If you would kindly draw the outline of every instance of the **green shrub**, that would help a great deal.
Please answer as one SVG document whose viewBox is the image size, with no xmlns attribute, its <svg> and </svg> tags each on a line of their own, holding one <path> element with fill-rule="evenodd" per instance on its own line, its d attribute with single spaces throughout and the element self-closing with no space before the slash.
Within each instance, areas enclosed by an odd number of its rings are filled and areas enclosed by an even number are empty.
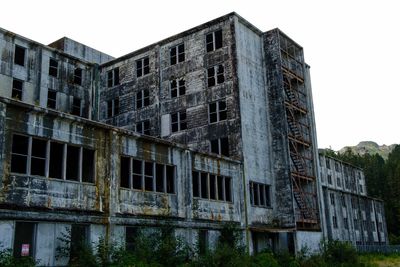
<svg viewBox="0 0 400 267">
<path fill-rule="evenodd" d="M 322 242 L 322 250 L 321 248 L 322 255 L 326 262 L 331 265 L 342 264 L 346 264 L 350 266 L 354 266 L 358 264 L 359 260 L 357 252 L 351 244 L 347 242 L 342 242 L 335 240 L 330 240 L 332 241 Z"/>
<path fill-rule="evenodd" d="M 21 257 L 15 258 L 12 253 L 12 249 L 7 249 L 5 250 L 1 250 L 0 253 L 0 267 L 31 267 L 36 265 L 36 264 L 35 260 L 31 257 Z"/>
</svg>

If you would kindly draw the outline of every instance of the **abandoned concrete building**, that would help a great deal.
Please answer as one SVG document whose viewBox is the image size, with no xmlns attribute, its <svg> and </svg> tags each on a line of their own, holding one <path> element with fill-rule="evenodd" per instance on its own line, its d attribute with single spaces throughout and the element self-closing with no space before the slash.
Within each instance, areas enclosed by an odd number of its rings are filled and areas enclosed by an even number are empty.
<svg viewBox="0 0 400 267">
<path fill-rule="evenodd" d="M 102 237 L 111 244 L 129 246 L 138 229 L 146 228 L 154 230 L 166 225 L 174 227 L 173 234 L 181 236 L 194 246 L 199 243 L 213 247 L 224 224 L 233 223 L 243 231 L 243 243 L 252 253 L 267 248 L 296 251 L 307 245 L 315 249 L 323 237 L 360 242 L 387 243 L 382 202 L 366 197 L 365 182 L 362 191 L 357 187 L 343 187 L 326 182 L 326 176 L 339 177 L 337 172 L 317 163 L 323 158 L 318 155 L 309 68 L 303 59 L 303 48 L 278 29 L 262 32 L 234 12 L 226 15 L 116 59 L 66 37 L 46 46 L 0 28 L 0 246 L 13 249 L 15 256 L 31 255 L 43 265 L 66 265 L 69 257 L 56 257 L 56 249 L 60 244 L 59 237 L 67 231 L 71 233 L 71 252 L 77 237 L 84 236 L 89 244 L 94 244 Z M 330 206 L 329 196 L 333 194 L 338 204 Z M 349 165 L 338 162 L 343 171 L 349 171 Z M 338 205 L 342 195 L 348 208 Z M 352 173 L 362 174 L 361 170 L 350 168 Z M 354 198 L 358 206 L 350 210 Z M 333 159 L 325 159 L 335 166 Z"/>
</svg>

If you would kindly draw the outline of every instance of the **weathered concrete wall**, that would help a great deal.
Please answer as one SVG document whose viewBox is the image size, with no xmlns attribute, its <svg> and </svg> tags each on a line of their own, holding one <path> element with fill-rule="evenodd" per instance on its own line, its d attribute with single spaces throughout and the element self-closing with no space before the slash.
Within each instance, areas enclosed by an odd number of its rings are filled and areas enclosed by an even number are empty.
<svg viewBox="0 0 400 267">
<path fill-rule="evenodd" d="M 321 241 L 323 240 L 323 236 L 322 232 L 301 231 L 297 231 L 296 234 L 297 247 L 296 251 L 300 251 L 303 248 L 308 248 L 312 254 L 319 251 Z"/>
<path fill-rule="evenodd" d="M 10 248 L 13 246 L 13 240 L 14 242 L 13 235 L 15 227 L 14 221 L 2 220 L 0 222 L 0 234 L 1 232 L 0 239 L 0 250 L 2 250 Z"/>
</svg>

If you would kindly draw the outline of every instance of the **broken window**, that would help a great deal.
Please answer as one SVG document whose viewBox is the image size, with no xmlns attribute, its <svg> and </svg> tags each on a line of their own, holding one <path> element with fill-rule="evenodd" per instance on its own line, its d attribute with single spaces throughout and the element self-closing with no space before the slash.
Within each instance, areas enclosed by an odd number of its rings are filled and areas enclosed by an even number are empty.
<svg viewBox="0 0 400 267">
<path fill-rule="evenodd" d="M 13 79 L 12 90 L 12 98 L 15 99 L 20 100 L 22 99 L 23 81 L 18 79 Z"/>
<path fill-rule="evenodd" d="M 25 66 L 25 58 L 26 48 L 16 45 L 15 44 L 14 57 L 14 63 L 21 66 Z"/>
<path fill-rule="evenodd" d="M 120 172 L 120 187 L 126 188 L 130 188 L 130 158 L 122 156 L 121 155 Z"/>
<path fill-rule="evenodd" d="M 142 161 L 138 160 L 133 160 L 132 171 L 132 184 L 134 189 L 142 190 Z"/>
<path fill-rule="evenodd" d="M 137 77 L 140 77 L 145 75 L 149 73 L 149 57 L 146 57 L 136 61 Z"/>
<path fill-rule="evenodd" d="M 54 142 L 50 142 L 50 148 L 49 169 L 49 177 L 53 178 L 62 179 L 63 179 L 63 163 L 64 147 L 65 145 L 60 143 Z"/>
<path fill-rule="evenodd" d="M 120 107 L 119 98 L 117 97 L 111 100 L 107 101 L 107 118 L 110 118 L 119 115 Z"/>
<path fill-rule="evenodd" d="M 145 121 L 138 122 L 136 125 L 136 132 L 147 135 L 150 135 L 150 122 L 149 120 L 145 120 Z"/>
<path fill-rule="evenodd" d="M 33 175 L 45 176 L 46 157 L 47 149 L 47 141 L 40 139 L 32 138 L 31 157 L 31 169 L 30 174 Z"/>
<path fill-rule="evenodd" d="M 171 131 L 174 132 L 182 131 L 187 129 L 186 115 L 186 111 L 179 111 L 179 112 L 171 114 Z"/>
<path fill-rule="evenodd" d="M 206 37 L 206 51 L 209 52 L 216 50 L 222 47 L 222 30 L 218 30 L 207 34 Z"/>
<path fill-rule="evenodd" d="M 145 190 L 148 191 L 153 191 L 153 163 L 151 162 L 145 162 L 145 171 L 144 175 L 145 181 Z"/>
<path fill-rule="evenodd" d="M 58 77 L 58 61 L 56 59 L 50 58 L 49 61 L 49 75 L 53 77 Z"/>
<path fill-rule="evenodd" d="M 75 146 L 67 145 L 67 162 L 66 175 L 66 179 L 69 180 L 79 181 L 80 160 L 80 148 Z"/>
<path fill-rule="evenodd" d="M 57 92 L 53 90 L 48 89 L 50 90 L 48 90 L 47 103 L 47 107 L 52 109 L 56 109 L 57 99 Z"/>
<path fill-rule="evenodd" d="M 194 171 L 192 174 L 193 184 L 192 183 L 193 189 L 193 197 L 197 197 L 214 200 L 228 201 L 229 203 L 232 199 L 231 192 L 231 178 L 223 176 L 216 176 L 216 175 L 203 172 Z"/>
<path fill-rule="evenodd" d="M 82 69 L 80 68 L 76 68 L 74 71 L 74 84 L 79 85 L 83 84 L 82 83 Z"/>
<path fill-rule="evenodd" d="M 219 121 L 226 120 L 227 118 L 227 108 L 226 101 L 224 100 L 220 100 L 222 101 L 219 101 L 209 104 L 209 121 L 210 123 L 214 123 Z"/>
<path fill-rule="evenodd" d="M 25 136 L 17 135 L 13 135 L 12 146 L 11 168 L 11 172 L 25 174 L 27 173 L 28 151 L 29 145 L 29 137 Z"/>
<path fill-rule="evenodd" d="M 73 97 L 73 100 L 71 113 L 72 115 L 81 116 L 81 99 L 76 97 Z"/>
<path fill-rule="evenodd" d="M 230 153 L 229 152 L 229 142 L 227 137 L 223 137 L 225 138 L 221 138 L 213 140 L 210 141 L 211 147 L 211 152 L 219 155 L 223 155 L 229 157 Z"/>
<path fill-rule="evenodd" d="M 149 90 L 141 90 L 136 93 L 136 109 L 139 109 L 147 106 L 150 105 Z"/>
<path fill-rule="evenodd" d="M 173 65 L 177 63 L 185 61 L 185 50 L 184 45 L 183 43 L 171 48 L 170 51 L 170 64 Z"/>
<path fill-rule="evenodd" d="M 211 87 L 224 82 L 225 81 L 224 74 L 224 69 L 223 65 L 217 65 L 207 69 L 207 81 L 208 87 Z"/>
<path fill-rule="evenodd" d="M 126 227 L 125 244 L 126 250 L 129 251 L 134 251 L 135 249 L 136 237 L 137 239 L 138 233 L 138 228 L 136 227 Z"/>
<path fill-rule="evenodd" d="M 18 222 L 18 220 L 15 224 L 15 228 L 14 241 L 13 251 L 14 257 L 18 258 L 27 256 L 32 257 L 34 256 L 35 242 L 36 223 L 28 222 Z"/>
<path fill-rule="evenodd" d="M 180 96 L 185 95 L 186 91 L 185 82 L 185 80 L 181 78 L 179 79 L 171 80 L 170 83 L 170 92 L 171 98 L 179 97 Z"/>
<path fill-rule="evenodd" d="M 75 224 L 71 226 L 71 230 L 70 251 L 70 259 L 78 258 L 80 254 L 81 256 L 81 251 L 86 248 L 89 244 L 89 226 L 85 225 L 83 225 Z"/>
<path fill-rule="evenodd" d="M 107 72 L 107 87 L 112 87 L 120 84 L 119 77 L 119 67 L 117 67 Z"/>
<path fill-rule="evenodd" d="M 83 148 L 82 155 L 82 182 L 92 183 L 94 182 L 95 164 L 94 166 L 95 158 L 95 151 L 91 149 Z"/>
<path fill-rule="evenodd" d="M 262 207 L 269 207 L 271 206 L 270 193 L 270 185 L 259 183 L 254 182 L 250 182 L 250 201 L 252 205 Z M 230 192 L 231 191 L 230 184 L 229 186 L 225 186 L 225 188 L 229 188 Z"/>
</svg>

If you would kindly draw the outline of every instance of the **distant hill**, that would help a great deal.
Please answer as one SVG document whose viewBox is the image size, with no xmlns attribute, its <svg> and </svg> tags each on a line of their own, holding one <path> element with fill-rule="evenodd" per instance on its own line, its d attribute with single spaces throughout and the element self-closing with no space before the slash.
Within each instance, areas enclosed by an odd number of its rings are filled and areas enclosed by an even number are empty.
<svg viewBox="0 0 400 267">
<path fill-rule="evenodd" d="M 389 154 L 393 149 L 396 145 L 397 144 L 388 145 L 390 146 L 384 145 L 380 146 L 376 143 L 372 141 L 363 141 L 358 144 L 359 145 L 353 146 L 347 146 L 343 148 L 338 151 L 339 153 L 343 153 L 348 149 L 350 149 L 355 153 L 362 155 L 367 153 L 371 154 L 375 154 L 377 153 L 382 156 L 385 160 L 387 159 Z"/>
</svg>

